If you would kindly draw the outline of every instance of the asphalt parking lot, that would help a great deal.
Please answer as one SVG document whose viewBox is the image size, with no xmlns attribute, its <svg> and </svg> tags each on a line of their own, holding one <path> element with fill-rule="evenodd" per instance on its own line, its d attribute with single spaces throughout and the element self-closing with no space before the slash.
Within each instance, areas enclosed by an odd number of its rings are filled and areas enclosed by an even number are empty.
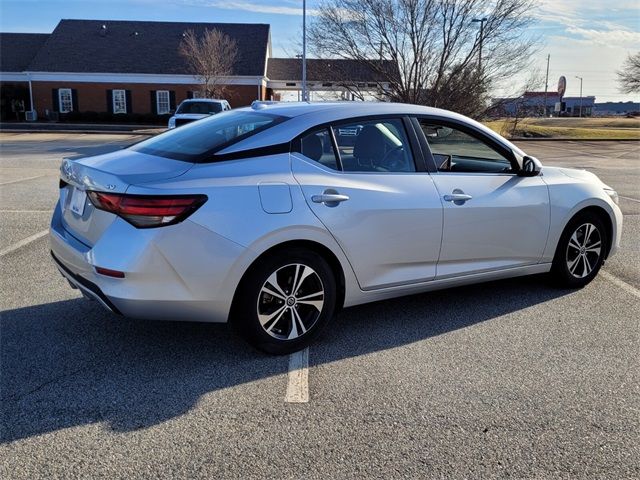
<svg viewBox="0 0 640 480">
<path fill-rule="evenodd" d="M 606 263 L 603 274 L 579 292 L 550 288 L 541 277 L 524 278 L 407 297 L 346 310 L 339 315 L 330 331 L 309 350 L 308 403 L 286 403 L 285 396 L 290 381 L 288 357 L 269 357 L 252 350 L 222 325 L 128 320 L 109 314 L 68 287 L 49 259 L 46 229 L 57 195 L 58 167 L 62 158 L 105 152 L 137 140 L 125 135 L 32 134 L 0 133 L 0 375 L 1 397 L 0 474 L 1 478 L 113 478 L 152 477 L 264 478 L 640 478 L 640 314 L 640 144 L 628 142 L 522 142 L 521 147 L 547 164 L 587 168 L 618 190 L 625 223 L 621 252 Z"/>
</svg>

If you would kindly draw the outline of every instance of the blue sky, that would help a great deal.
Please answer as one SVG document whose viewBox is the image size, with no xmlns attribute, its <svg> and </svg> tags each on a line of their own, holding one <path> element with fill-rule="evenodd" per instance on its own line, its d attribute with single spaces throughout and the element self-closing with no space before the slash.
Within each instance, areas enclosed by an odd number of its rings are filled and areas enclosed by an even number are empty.
<svg viewBox="0 0 640 480">
<path fill-rule="evenodd" d="M 627 55 L 640 50 L 640 0 L 538 0 L 538 6 L 532 13 L 538 20 L 535 30 L 542 37 L 542 47 L 533 62 L 534 68 L 544 71 L 547 53 L 551 55 L 550 88 L 554 89 L 559 75 L 566 75 L 568 82 L 567 95 L 577 95 L 579 91 L 579 80 L 575 79 L 576 74 L 584 78 L 584 95 L 596 95 L 597 101 L 640 100 L 640 95 L 624 95 L 619 92 L 615 73 Z M 296 38 L 301 32 L 301 0 L 0 0 L 0 30 L 18 32 L 51 32 L 61 18 L 132 20 L 189 21 L 268 23 L 272 25 L 273 52 L 275 56 L 288 56 L 295 53 Z M 308 0 L 308 8 L 312 16 L 318 0 Z"/>
</svg>

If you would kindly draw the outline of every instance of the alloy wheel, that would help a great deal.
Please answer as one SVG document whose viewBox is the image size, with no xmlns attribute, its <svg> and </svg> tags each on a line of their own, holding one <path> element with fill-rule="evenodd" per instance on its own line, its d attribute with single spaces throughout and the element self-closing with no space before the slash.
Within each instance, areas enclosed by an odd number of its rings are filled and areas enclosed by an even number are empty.
<svg viewBox="0 0 640 480">
<path fill-rule="evenodd" d="M 316 324 L 323 308 L 325 295 L 323 283 L 315 270 L 307 265 L 296 263 L 284 266 L 278 269 L 267 278 L 259 292 L 257 304 L 257 313 L 260 324 L 266 333 L 279 340 L 293 340 L 305 334 Z"/>
<path fill-rule="evenodd" d="M 597 265 L 601 255 L 602 249 L 602 238 L 600 232 L 596 226 L 590 223 L 584 223 L 574 231 L 569 240 L 566 253 L 566 263 L 570 274 L 576 278 L 583 278 L 589 275 Z"/>
</svg>

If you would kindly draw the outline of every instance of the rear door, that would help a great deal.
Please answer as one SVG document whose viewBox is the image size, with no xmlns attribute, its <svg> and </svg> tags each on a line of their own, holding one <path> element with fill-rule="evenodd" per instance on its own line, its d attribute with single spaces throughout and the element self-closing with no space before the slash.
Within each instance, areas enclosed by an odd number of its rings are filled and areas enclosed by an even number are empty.
<svg viewBox="0 0 640 480">
<path fill-rule="evenodd" d="M 310 208 L 336 239 L 349 259 L 362 288 L 367 289 L 432 280 L 435 275 L 441 239 L 442 208 L 437 191 L 424 166 L 421 154 L 409 121 L 400 117 L 382 117 L 357 120 L 321 127 L 307 133 L 298 140 L 297 152 L 292 154 L 292 170 L 301 187 Z"/>
<path fill-rule="evenodd" d="M 435 171 L 432 175 L 444 208 L 444 220 L 442 246 L 437 269 L 437 277 L 441 278 L 534 264 L 540 261 L 545 247 L 549 229 L 550 213 L 548 189 L 541 177 L 521 177 L 517 175 L 517 166 L 512 152 L 489 137 L 471 127 L 427 117 L 419 119 L 420 130 L 424 135 Z"/>
</svg>

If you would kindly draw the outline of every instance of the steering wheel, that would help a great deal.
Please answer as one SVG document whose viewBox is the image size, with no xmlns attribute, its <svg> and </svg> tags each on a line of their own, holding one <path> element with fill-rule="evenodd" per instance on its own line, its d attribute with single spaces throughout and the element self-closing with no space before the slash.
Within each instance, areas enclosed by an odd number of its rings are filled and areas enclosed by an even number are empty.
<svg viewBox="0 0 640 480">
<path fill-rule="evenodd" d="M 383 168 L 387 171 L 406 171 L 406 163 L 403 155 L 397 155 L 403 151 L 404 147 L 403 145 L 398 145 L 393 148 L 386 153 L 379 163 L 379 167 Z M 396 158 L 392 158 L 395 154 Z"/>
</svg>

